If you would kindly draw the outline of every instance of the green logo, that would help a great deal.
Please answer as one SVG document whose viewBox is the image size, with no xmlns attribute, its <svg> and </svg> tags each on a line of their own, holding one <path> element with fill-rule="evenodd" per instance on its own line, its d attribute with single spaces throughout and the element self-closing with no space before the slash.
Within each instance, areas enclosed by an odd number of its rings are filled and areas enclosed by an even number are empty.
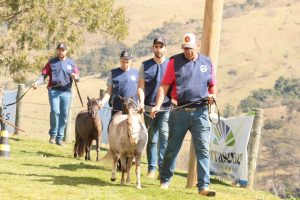
<svg viewBox="0 0 300 200">
<path fill-rule="evenodd" d="M 213 144 L 220 145 L 222 144 L 228 146 L 234 146 L 235 144 L 235 138 L 233 133 L 229 126 L 222 120 L 220 120 L 220 123 L 216 125 L 213 125 L 212 128 L 214 129 L 215 137 L 213 141 Z"/>
</svg>

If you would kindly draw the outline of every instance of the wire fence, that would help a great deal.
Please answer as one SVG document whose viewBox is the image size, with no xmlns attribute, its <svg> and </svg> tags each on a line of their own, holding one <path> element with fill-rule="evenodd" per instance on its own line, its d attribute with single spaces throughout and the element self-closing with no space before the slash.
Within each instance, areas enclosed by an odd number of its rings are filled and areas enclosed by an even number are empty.
<svg viewBox="0 0 300 200">
<path fill-rule="evenodd" d="M 266 138 L 273 138 L 279 141 L 281 142 L 279 143 L 291 143 L 296 144 L 292 147 L 294 148 L 295 147 L 299 148 L 300 146 L 300 139 L 289 137 L 281 137 L 268 134 L 259 134 L 262 136 Z M 35 106 L 49 107 L 50 109 L 49 103 L 42 103 L 38 102 L 24 101 L 23 99 L 22 103 L 25 104 L 29 104 Z M 39 121 L 49 121 L 49 118 L 38 118 L 30 116 L 24 115 L 20 117 L 22 118 Z M 280 163 L 273 160 L 270 160 L 258 157 L 257 160 L 268 162 L 272 162 L 276 164 L 280 164 Z M 86 109 L 87 106 L 71 106 L 71 109 Z M 300 168 L 300 165 L 296 164 L 289 164 L 289 166 L 294 166 L 292 167 Z M 189 142 L 192 140 L 185 137 L 184 142 Z M 103 108 L 108 112 L 104 114 L 109 114 L 110 112 L 109 108 Z M 67 123 L 73 123 L 75 122 L 75 118 L 71 118 L 73 119 Z M 84 79 L 80 81 L 82 82 L 90 80 L 88 79 Z M 289 163 L 294 163 L 292 162 L 286 161 Z M 77 112 L 76 110 L 75 113 Z M 106 111 L 101 111 L 104 112 Z"/>
</svg>

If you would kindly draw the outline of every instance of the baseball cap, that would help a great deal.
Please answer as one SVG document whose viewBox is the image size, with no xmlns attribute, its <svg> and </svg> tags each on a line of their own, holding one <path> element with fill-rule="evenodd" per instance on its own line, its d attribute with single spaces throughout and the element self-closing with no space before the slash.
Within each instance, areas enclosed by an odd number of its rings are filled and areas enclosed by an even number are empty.
<svg viewBox="0 0 300 200">
<path fill-rule="evenodd" d="M 61 48 L 62 49 L 67 50 L 67 45 L 63 43 L 59 43 L 57 46 L 57 49 Z"/>
<path fill-rule="evenodd" d="M 166 40 L 161 36 L 156 37 L 153 41 L 153 45 L 157 43 L 162 43 L 160 44 L 166 45 Z"/>
<path fill-rule="evenodd" d="M 128 51 L 124 50 L 123 50 L 120 55 L 120 58 L 128 59 L 132 59 L 132 53 L 131 55 Z"/>
<path fill-rule="evenodd" d="M 196 38 L 195 34 L 191 33 L 186 33 L 183 35 L 182 48 L 193 48 L 197 46 L 196 42 Z"/>
</svg>

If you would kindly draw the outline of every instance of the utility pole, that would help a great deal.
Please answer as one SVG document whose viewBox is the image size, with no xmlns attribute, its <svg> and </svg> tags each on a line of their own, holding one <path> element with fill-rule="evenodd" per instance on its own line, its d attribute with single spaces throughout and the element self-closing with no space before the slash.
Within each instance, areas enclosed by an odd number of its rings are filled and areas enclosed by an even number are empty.
<svg viewBox="0 0 300 200">
<path fill-rule="evenodd" d="M 210 57 L 215 68 L 215 74 L 217 70 L 218 57 L 219 51 L 219 47 L 221 31 L 221 27 L 223 8 L 224 0 L 206 0 L 205 5 L 205 9 L 203 25 L 203 29 L 201 45 L 201 54 Z M 195 186 L 197 182 L 196 162 L 195 149 L 194 151 L 193 139 L 190 143 L 191 147 L 190 146 L 189 164 L 187 182 L 187 188 Z"/>
</svg>

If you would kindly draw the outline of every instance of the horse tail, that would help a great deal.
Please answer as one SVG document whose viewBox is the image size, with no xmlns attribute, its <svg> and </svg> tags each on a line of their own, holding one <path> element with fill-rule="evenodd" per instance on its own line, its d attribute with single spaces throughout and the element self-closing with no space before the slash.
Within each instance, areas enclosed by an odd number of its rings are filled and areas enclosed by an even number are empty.
<svg viewBox="0 0 300 200">
<path fill-rule="evenodd" d="M 111 161 L 113 157 L 112 151 L 109 149 L 103 158 L 100 159 L 100 161 L 106 163 L 111 162 Z"/>
<path fill-rule="evenodd" d="M 80 137 L 79 136 L 78 147 L 78 155 L 79 157 L 83 157 L 84 151 L 85 151 L 84 138 Z"/>
</svg>

